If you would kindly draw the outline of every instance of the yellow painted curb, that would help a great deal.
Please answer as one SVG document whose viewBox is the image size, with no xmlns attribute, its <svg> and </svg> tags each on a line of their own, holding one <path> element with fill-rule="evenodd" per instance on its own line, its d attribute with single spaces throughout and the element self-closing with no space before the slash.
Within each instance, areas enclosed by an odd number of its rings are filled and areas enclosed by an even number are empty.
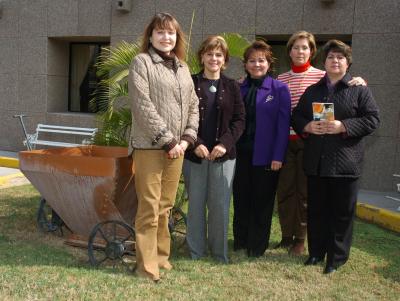
<svg viewBox="0 0 400 301">
<path fill-rule="evenodd" d="M 379 208 L 363 203 L 357 203 L 356 215 L 360 218 L 371 222 L 379 225 L 387 229 L 400 233 L 400 213 L 396 213 L 391 211 Z"/>
<path fill-rule="evenodd" d="M 0 177 L 0 185 L 4 185 L 9 183 L 12 180 L 16 178 L 24 177 L 24 175 L 20 172 L 17 173 L 9 175 L 3 176 Z"/>
<path fill-rule="evenodd" d="M 5 157 L 0 157 L 0 166 L 2 167 L 15 168 L 19 168 L 19 160 L 15 158 Z"/>
</svg>

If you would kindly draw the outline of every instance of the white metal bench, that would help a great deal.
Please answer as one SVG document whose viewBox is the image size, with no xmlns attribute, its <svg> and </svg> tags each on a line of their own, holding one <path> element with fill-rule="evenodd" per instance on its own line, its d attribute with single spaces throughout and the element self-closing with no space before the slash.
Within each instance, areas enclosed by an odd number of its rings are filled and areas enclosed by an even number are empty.
<svg viewBox="0 0 400 301">
<path fill-rule="evenodd" d="M 57 147 L 72 147 L 82 145 L 92 144 L 94 137 L 98 130 L 97 128 L 91 128 L 75 127 L 54 125 L 42 124 L 40 123 L 37 125 L 36 132 L 32 134 L 27 134 L 25 126 L 23 120 L 24 115 L 16 115 L 13 117 L 18 117 L 20 121 L 23 128 L 26 139 L 23 142 L 26 147 L 30 150 L 36 148 L 36 145 L 52 146 Z M 49 139 L 46 140 L 40 137 L 43 134 L 53 134 L 57 135 L 59 134 L 72 135 L 84 137 L 84 139 L 79 143 L 62 142 Z M 46 138 L 50 136 L 48 135 Z"/>
</svg>

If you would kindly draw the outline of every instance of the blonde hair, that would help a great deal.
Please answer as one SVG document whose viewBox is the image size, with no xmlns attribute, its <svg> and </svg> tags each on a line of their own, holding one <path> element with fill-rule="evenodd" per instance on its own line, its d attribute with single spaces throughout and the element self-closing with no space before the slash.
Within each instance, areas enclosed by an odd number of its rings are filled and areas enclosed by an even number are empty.
<svg viewBox="0 0 400 301">
<path fill-rule="evenodd" d="M 289 38 L 289 39 L 287 43 L 287 54 L 289 55 L 295 42 L 299 39 L 307 39 L 308 41 L 309 47 L 311 51 L 310 59 L 314 58 L 317 52 L 317 48 L 315 38 L 313 34 L 309 32 L 305 31 L 299 31 L 295 33 Z"/>
<path fill-rule="evenodd" d="M 207 37 L 201 44 L 197 53 L 197 57 L 201 65 L 203 66 L 202 57 L 205 53 L 211 50 L 214 50 L 220 48 L 224 56 L 225 62 L 221 69 L 224 70 L 226 69 L 226 65 L 229 61 L 229 50 L 227 44 L 225 40 L 222 36 L 214 35 Z"/>
</svg>

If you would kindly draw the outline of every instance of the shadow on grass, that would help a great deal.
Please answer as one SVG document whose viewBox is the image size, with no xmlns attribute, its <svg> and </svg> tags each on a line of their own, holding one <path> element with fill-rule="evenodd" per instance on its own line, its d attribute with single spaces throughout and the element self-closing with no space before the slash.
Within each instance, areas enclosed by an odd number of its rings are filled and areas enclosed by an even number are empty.
<svg viewBox="0 0 400 301">
<path fill-rule="evenodd" d="M 83 268 L 88 270 L 92 270 L 96 269 L 102 272 L 109 273 L 125 273 L 128 271 L 124 268 L 106 266 L 97 268 L 90 266 L 87 255 L 86 249 L 75 248 L 64 245 L 65 233 L 69 231 L 64 231 L 64 238 L 54 233 L 41 233 L 37 227 L 36 216 L 40 198 L 39 193 L 30 185 L 24 186 L 15 187 L 0 190 L 0 265 L 7 266 L 61 266 L 65 268 Z"/>
</svg>

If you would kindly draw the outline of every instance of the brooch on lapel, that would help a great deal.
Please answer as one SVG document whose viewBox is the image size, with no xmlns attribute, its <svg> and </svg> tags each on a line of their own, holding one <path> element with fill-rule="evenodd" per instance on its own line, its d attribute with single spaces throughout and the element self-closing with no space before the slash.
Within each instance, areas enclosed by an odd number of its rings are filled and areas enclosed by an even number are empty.
<svg viewBox="0 0 400 301">
<path fill-rule="evenodd" d="M 265 101 L 265 103 L 272 101 L 274 97 L 273 95 L 268 95 Z"/>
</svg>

